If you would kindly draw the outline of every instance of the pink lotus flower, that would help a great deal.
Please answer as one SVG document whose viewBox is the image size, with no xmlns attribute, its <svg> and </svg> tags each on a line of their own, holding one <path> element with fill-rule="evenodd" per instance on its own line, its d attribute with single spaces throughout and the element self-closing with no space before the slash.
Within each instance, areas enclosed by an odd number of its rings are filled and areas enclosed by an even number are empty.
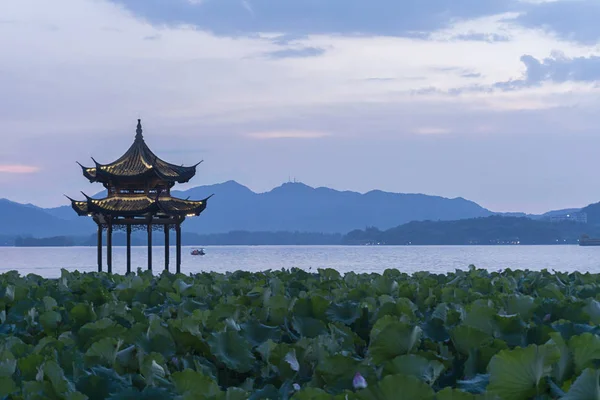
<svg viewBox="0 0 600 400">
<path fill-rule="evenodd" d="M 354 389 L 363 389 L 368 387 L 367 383 L 365 379 L 360 373 L 361 372 L 357 372 L 354 377 L 353 380 L 353 385 Z"/>
</svg>

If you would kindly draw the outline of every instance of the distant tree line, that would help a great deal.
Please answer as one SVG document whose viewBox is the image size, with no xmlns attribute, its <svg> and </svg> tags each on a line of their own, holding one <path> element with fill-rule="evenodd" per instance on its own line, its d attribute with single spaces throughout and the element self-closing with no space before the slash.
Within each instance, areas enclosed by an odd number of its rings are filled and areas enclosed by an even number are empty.
<svg viewBox="0 0 600 400">
<path fill-rule="evenodd" d="M 334 234 L 299 232 L 263 232 L 233 231 L 228 233 L 208 234 L 182 233 L 182 244 L 189 246 L 228 245 L 339 245 L 342 240 L 342 234 Z M 80 237 L 59 236 L 46 238 L 18 237 L 13 240 L 5 239 L 2 245 L 25 247 L 60 246 L 96 246 L 97 238 L 95 234 L 90 236 Z M 134 232 L 132 236 L 132 246 L 147 245 L 147 233 L 140 233 Z M 126 246 L 126 234 L 118 232 L 113 234 L 113 246 Z M 156 231 L 153 236 L 153 245 L 164 245 L 164 234 Z M 171 245 L 175 243 L 174 233 L 170 239 Z"/>
<path fill-rule="evenodd" d="M 519 244 L 526 245 L 545 244 L 577 244 L 581 235 L 586 234 L 592 237 L 600 237 L 600 227 L 593 225 L 583 224 L 567 221 L 557 223 L 541 220 L 534 220 L 523 217 L 513 217 L 491 216 L 491 217 L 468 219 L 453 221 L 424 221 L 412 222 L 384 231 L 371 227 L 361 230 L 355 230 L 344 236 L 342 243 L 350 245 L 457 245 L 496 245 Z"/>
<path fill-rule="evenodd" d="M 64 236 L 60 236 L 44 238 L 23 237 L 19 236 L 14 239 L 14 245 L 18 247 L 45 247 L 68 246 L 73 246 L 77 244 L 77 240 L 75 238 Z"/>
<path fill-rule="evenodd" d="M 226 233 L 207 234 L 183 233 L 182 244 L 189 246 L 230 245 L 408 245 L 500 245 L 519 244 L 523 245 L 576 244 L 583 233 L 600 239 L 600 225 L 578 223 L 569 221 L 553 222 L 522 217 L 489 216 L 485 217 L 452 221 L 415 221 L 387 230 L 380 230 L 374 226 L 361 230 L 355 230 L 345 235 L 303 232 L 266 232 L 234 231 Z M 47 238 L 19 237 L 11 239 L 6 237 L 0 239 L 0 245 L 31 246 L 96 246 L 96 234 L 83 237 L 75 237 L 59 236 Z M 146 245 L 147 237 L 145 232 L 135 232 L 132 236 L 132 246 Z M 113 245 L 125 246 L 127 237 L 121 232 L 116 232 L 113 237 Z M 164 244 L 164 235 L 158 231 L 153 234 L 153 244 L 158 245 Z M 174 233 L 171 238 L 171 243 L 175 243 Z"/>
</svg>

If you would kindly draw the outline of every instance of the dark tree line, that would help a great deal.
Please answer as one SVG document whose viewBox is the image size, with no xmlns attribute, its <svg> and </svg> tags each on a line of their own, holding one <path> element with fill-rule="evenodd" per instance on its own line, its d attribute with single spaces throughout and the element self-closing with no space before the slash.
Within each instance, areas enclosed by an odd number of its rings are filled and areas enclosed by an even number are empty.
<svg viewBox="0 0 600 400">
<path fill-rule="evenodd" d="M 491 216 L 492 217 L 468 219 L 453 221 L 421 221 L 411 222 L 388 230 L 382 231 L 372 227 L 364 230 L 355 230 L 346 235 L 343 239 L 343 244 L 431 245 L 463 245 L 542 244 L 577 244 L 581 235 L 586 234 L 595 237 L 600 236 L 600 230 L 598 226 L 565 221 L 557 223 L 520 217 L 513 217 Z"/>
</svg>

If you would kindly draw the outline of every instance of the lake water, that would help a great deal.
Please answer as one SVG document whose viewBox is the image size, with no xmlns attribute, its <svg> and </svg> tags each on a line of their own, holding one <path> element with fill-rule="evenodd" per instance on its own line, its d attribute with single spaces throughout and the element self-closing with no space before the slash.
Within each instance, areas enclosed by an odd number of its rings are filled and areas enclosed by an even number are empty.
<svg viewBox="0 0 600 400">
<path fill-rule="evenodd" d="M 322 246 L 217 246 L 205 248 L 207 254 L 203 257 L 190 255 L 191 247 L 182 247 L 182 272 L 187 273 L 206 271 L 222 272 L 239 270 L 256 271 L 297 267 L 307 270 L 327 267 L 336 269 L 341 272 L 381 272 L 389 268 L 396 268 L 408 273 L 424 270 L 439 273 L 468 268 L 471 263 L 480 268 L 495 270 L 503 268 L 540 270 L 544 268 L 565 271 L 600 272 L 600 247 L 560 246 Z M 0 247 L 0 273 L 16 269 L 23 275 L 33 273 L 46 277 L 58 277 L 61 269 L 87 271 L 96 271 L 96 247 L 21 248 L 13 247 Z M 116 246 L 113 250 L 113 272 L 123 274 L 126 268 L 126 248 Z M 132 247 L 132 270 L 147 267 L 146 247 Z M 154 271 L 159 273 L 164 267 L 164 253 L 161 246 L 156 246 L 153 251 Z M 171 248 L 171 271 L 175 266 L 175 248 Z"/>
</svg>

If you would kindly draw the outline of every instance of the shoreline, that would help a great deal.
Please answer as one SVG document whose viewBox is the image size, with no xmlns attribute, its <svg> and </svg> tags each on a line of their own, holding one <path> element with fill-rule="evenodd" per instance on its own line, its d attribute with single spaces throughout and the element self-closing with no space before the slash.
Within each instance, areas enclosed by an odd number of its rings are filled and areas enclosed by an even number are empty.
<svg viewBox="0 0 600 400">
<path fill-rule="evenodd" d="M 533 243 L 509 244 L 408 244 L 404 245 L 400 244 L 380 244 L 376 245 L 364 244 L 237 244 L 233 243 L 231 244 L 206 244 L 182 245 L 182 248 L 235 247 L 337 247 L 357 248 L 366 247 L 379 247 L 383 248 L 406 247 L 528 247 L 543 246 L 547 247 L 564 246 L 593 247 L 600 247 L 600 246 L 581 246 L 576 243 L 545 243 L 537 244 Z M 0 248 L 97 248 L 93 245 L 71 245 L 27 246 L 5 245 L 0 245 Z M 147 248 L 145 244 L 132 245 L 131 248 Z M 126 245 L 113 245 L 112 248 L 126 248 Z M 176 247 L 171 244 L 170 248 Z"/>
</svg>

